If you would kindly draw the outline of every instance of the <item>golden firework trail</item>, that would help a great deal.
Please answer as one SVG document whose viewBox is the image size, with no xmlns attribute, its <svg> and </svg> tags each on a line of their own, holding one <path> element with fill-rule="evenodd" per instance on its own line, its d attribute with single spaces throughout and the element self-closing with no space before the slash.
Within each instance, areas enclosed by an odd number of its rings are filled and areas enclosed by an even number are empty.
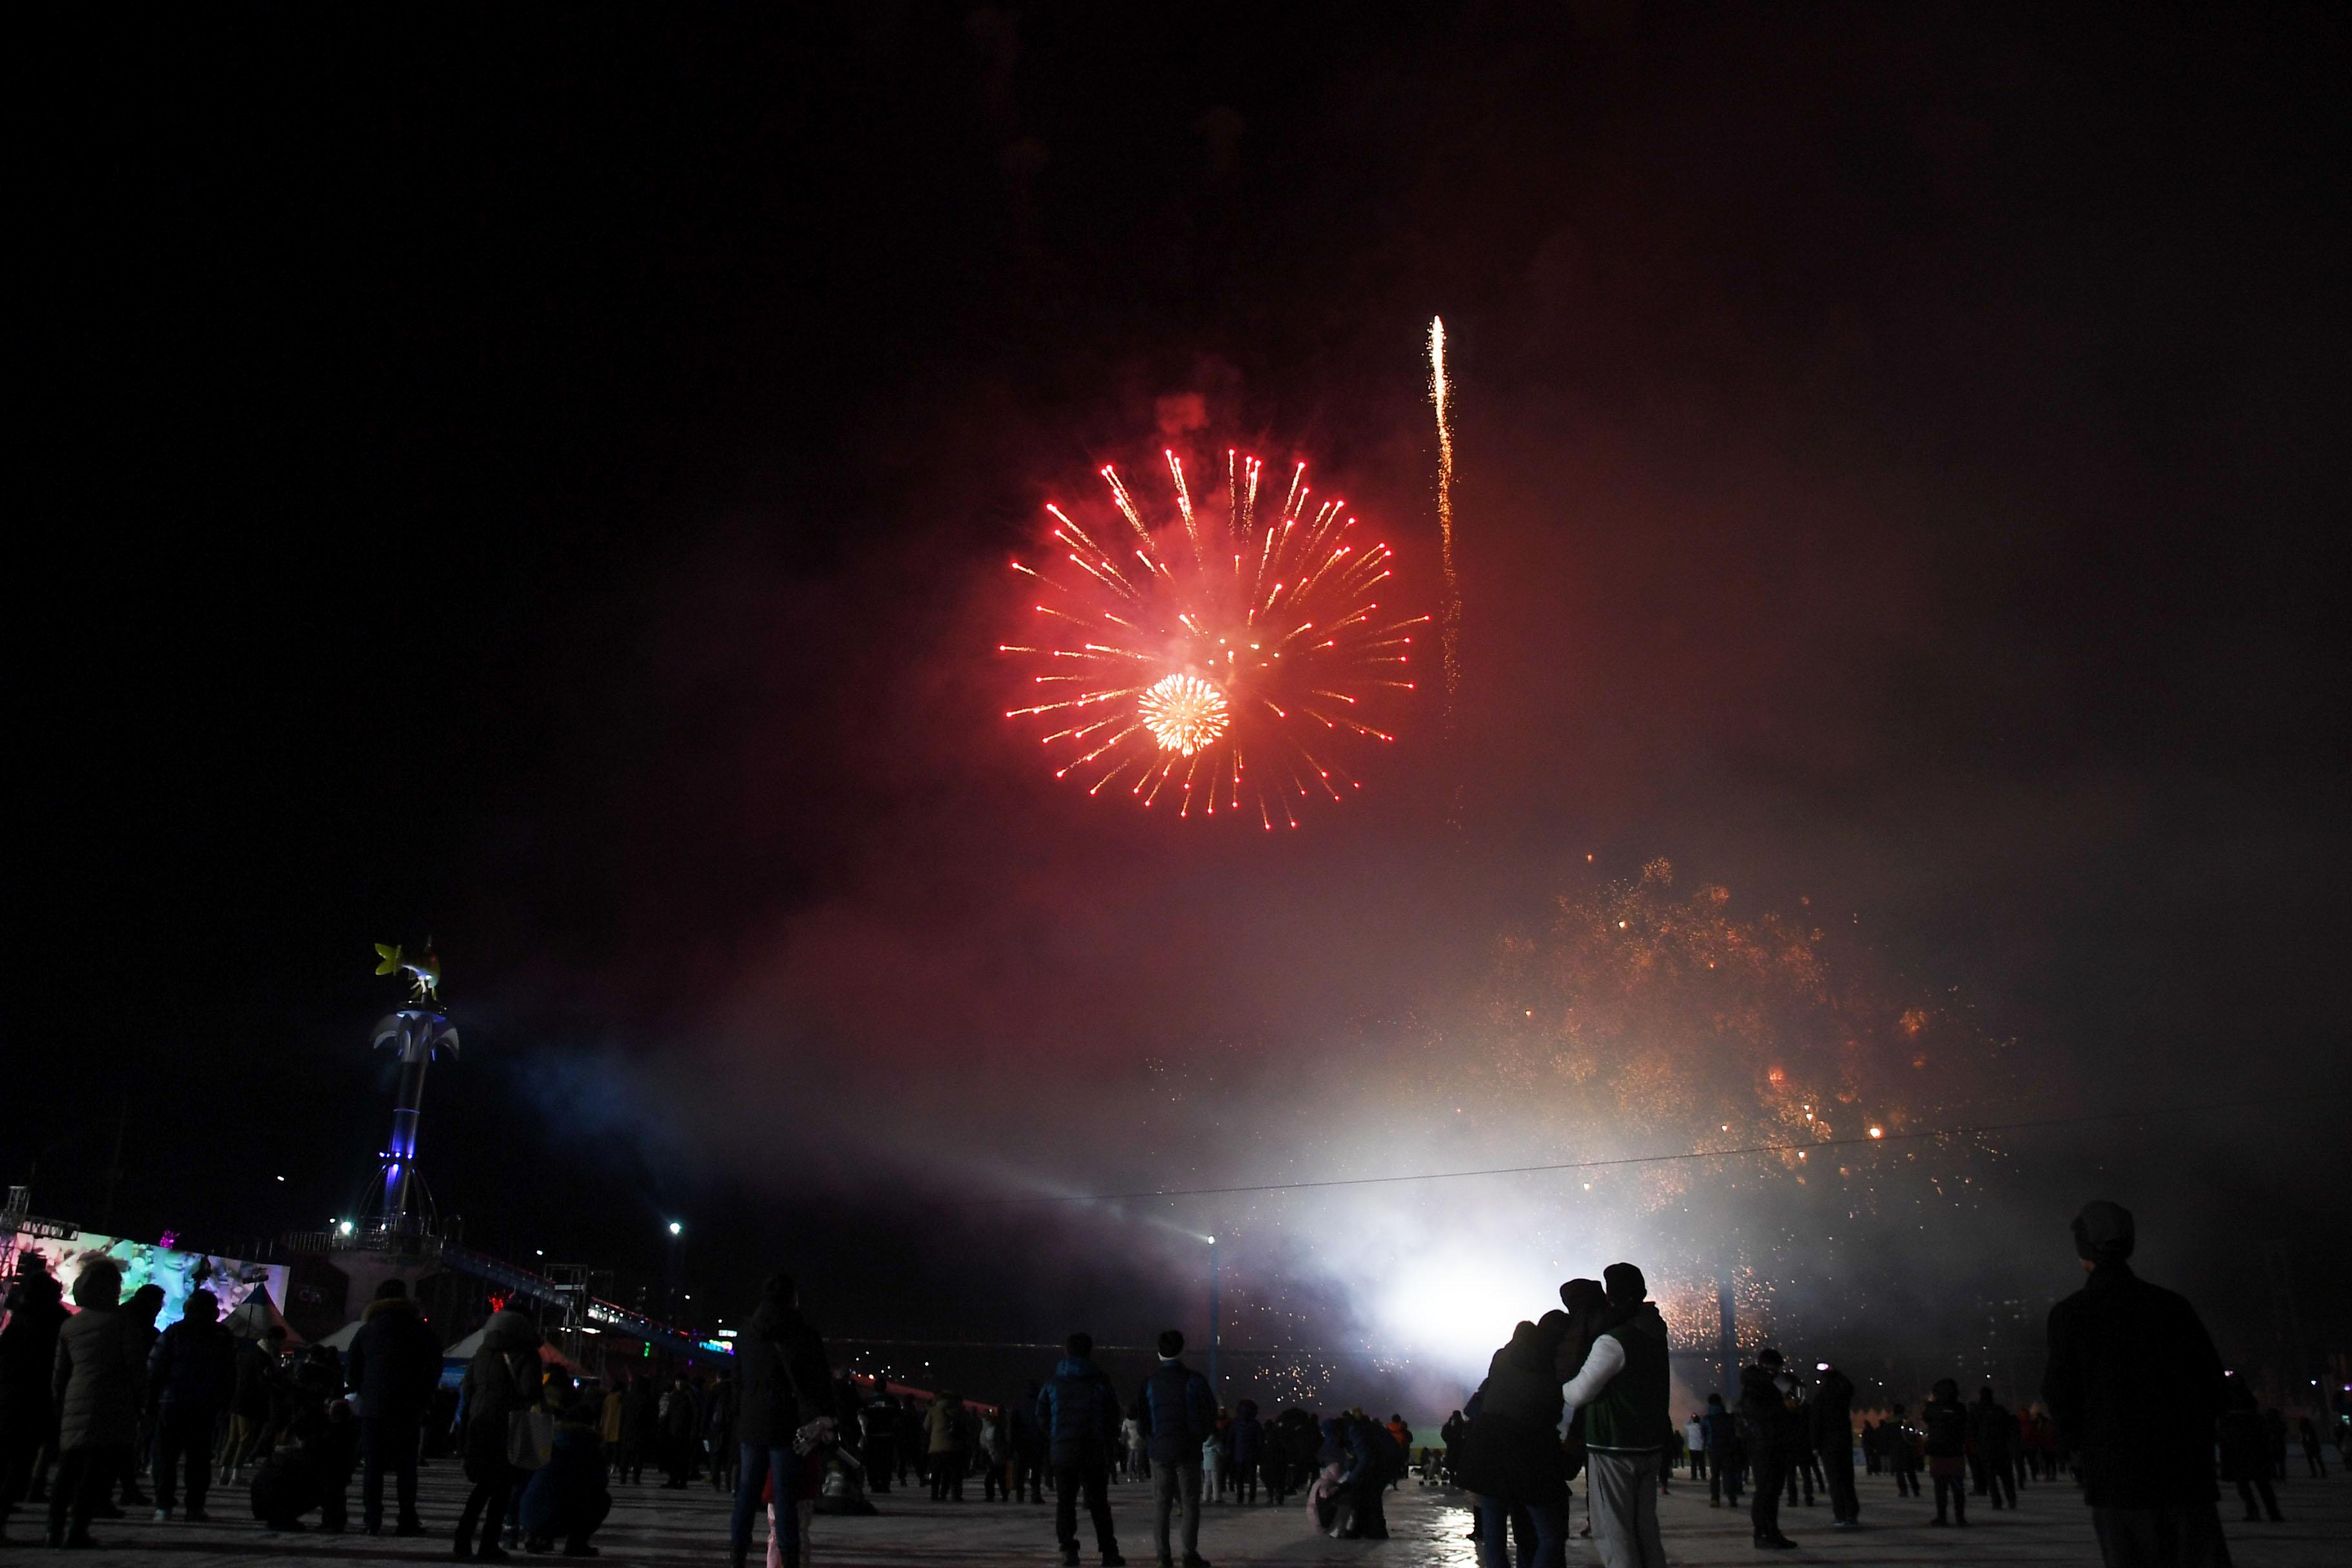
<svg viewBox="0 0 2352 1568">
<path fill-rule="evenodd" d="M 1445 727 L 1451 734 L 1461 673 L 1459 649 L 1462 608 L 1455 564 L 1452 495 L 1454 473 L 1453 437 L 1450 412 L 1451 390 L 1445 366 L 1445 334 L 1441 317 L 1433 316 L 1429 333 L 1430 392 L 1438 439 L 1437 506 L 1441 534 L 1441 565 L 1443 584 L 1441 641 L 1446 702 Z"/>
<path fill-rule="evenodd" d="M 1101 468 L 1118 520 L 1086 525 L 1056 503 L 1047 505 L 1049 554 L 1011 565 L 1041 586 L 1028 631 L 998 649 L 1024 662 L 1031 700 L 1005 717 L 1037 718 L 1058 779 L 1075 777 L 1091 797 L 1115 783 L 1146 808 L 1167 798 L 1180 816 L 1255 813 L 1265 829 L 1299 826 L 1299 805 L 1360 789 L 1340 755 L 1365 742 L 1391 742 L 1395 735 L 1374 721 L 1392 692 L 1408 691 L 1412 630 L 1429 616 L 1399 617 L 1377 597 L 1394 575 L 1388 544 L 1365 542 L 1343 498 L 1316 500 L 1303 462 L 1296 465 L 1278 514 L 1260 516 L 1260 459 L 1229 449 L 1222 518 L 1213 488 L 1195 496 L 1178 453 L 1164 451 L 1175 517 L 1155 528 L 1114 467 Z"/>
</svg>

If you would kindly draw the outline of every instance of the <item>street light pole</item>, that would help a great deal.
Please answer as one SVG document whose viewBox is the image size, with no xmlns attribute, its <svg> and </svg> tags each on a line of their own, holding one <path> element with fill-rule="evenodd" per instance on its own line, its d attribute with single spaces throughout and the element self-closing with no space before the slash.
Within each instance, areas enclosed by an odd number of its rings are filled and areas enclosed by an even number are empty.
<svg viewBox="0 0 2352 1568">
<path fill-rule="evenodd" d="M 1209 1253 L 1209 1300 L 1210 1321 L 1208 1375 L 1213 1399 L 1222 1400 L 1221 1384 L 1219 1381 L 1218 1358 L 1221 1339 L 1220 1316 L 1218 1256 L 1216 1237 L 1211 1235 L 1208 1238 Z"/>
</svg>

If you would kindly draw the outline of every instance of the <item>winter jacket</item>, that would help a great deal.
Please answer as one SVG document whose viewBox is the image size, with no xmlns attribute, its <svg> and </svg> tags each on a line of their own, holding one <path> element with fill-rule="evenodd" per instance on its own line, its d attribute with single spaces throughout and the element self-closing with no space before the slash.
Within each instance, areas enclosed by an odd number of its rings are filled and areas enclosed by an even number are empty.
<svg viewBox="0 0 2352 1568">
<path fill-rule="evenodd" d="M 2222 1409 L 2224 1381 L 2220 1357 L 2194 1308 L 2179 1295 L 2140 1280 L 2125 1263 L 2103 1263 L 2093 1270 L 2084 1289 L 2056 1304 L 2048 1320 L 2048 1359 L 2042 1391 L 2067 1448 L 2080 1455 L 2086 1504 L 2093 1507 L 2143 1509 L 2210 1502 L 2217 1497 L 2210 1458 L 2215 1421 Z"/>
<path fill-rule="evenodd" d="M 623 1398 L 622 1429 L 625 1440 L 634 1445 L 651 1445 L 659 1435 L 659 1400 L 650 1377 L 639 1376 L 634 1380 Z"/>
<path fill-rule="evenodd" d="M 271 1386 L 278 1373 L 275 1359 L 264 1342 L 247 1340 L 238 1342 L 235 1353 L 234 1384 L 229 1407 L 233 1415 L 255 1421 L 266 1420 L 270 1412 Z"/>
<path fill-rule="evenodd" d="M 1523 1326 L 1490 1361 L 1490 1373 L 1467 1408 L 1472 1416 L 1461 1435 L 1455 1471 L 1465 1489 L 1514 1504 L 1544 1507 L 1559 1501 L 1569 1479 L 1559 1432 L 1564 1405 L 1555 1364 L 1560 1331 L 1532 1323 Z"/>
<path fill-rule="evenodd" d="M 86 1447 L 131 1447 L 136 1443 L 146 1384 L 145 1338 L 135 1315 L 119 1308 L 88 1304 L 63 1325 L 58 1336 L 50 1390 L 58 1422 L 59 1451 Z"/>
<path fill-rule="evenodd" d="M 525 1536 L 561 1542 L 584 1536 L 600 1525 L 612 1504 L 606 1486 L 604 1445 L 594 1426 L 565 1423 L 556 1426 L 549 1462 L 532 1474 L 520 1500 L 520 1524 Z"/>
<path fill-rule="evenodd" d="M 2007 1408 L 1981 1396 L 1979 1402 L 1968 1407 L 1969 1439 L 1979 1456 L 1991 1465 L 2005 1464 L 2013 1450 L 2014 1421 Z"/>
<path fill-rule="evenodd" d="M 1967 1407 L 1955 1401 L 1932 1400 L 1921 1408 L 1920 1418 L 1926 1433 L 1926 1454 L 1930 1459 L 1959 1458 L 1966 1453 L 1969 1421 Z"/>
<path fill-rule="evenodd" d="M 958 1449 L 962 1409 L 960 1400 L 950 1394 L 935 1399 L 926 1415 L 925 1428 L 928 1453 L 931 1455 L 951 1454 Z"/>
<path fill-rule="evenodd" d="M 2268 1479 L 2272 1473 L 2269 1439 L 2259 1409 L 2251 1403 L 2226 1410 L 2219 1419 L 2218 1427 L 2221 1480 L 2231 1482 Z"/>
<path fill-rule="evenodd" d="M 539 1401 L 543 1380 L 540 1332 L 528 1318 L 519 1312 L 501 1310 L 491 1317 L 461 1384 L 466 1421 L 464 1452 L 468 1477 L 479 1480 L 489 1468 L 504 1465 L 510 1417 Z"/>
<path fill-rule="evenodd" d="M 8 1297 L 8 1326 L 0 1332 L 0 1430 L 14 1428 L 46 1435 L 53 1414 L 51 1385 L 59 1333 L 69 1316 L 51 1284 L 20 1287 Z"/>
<path fill-rule="evenodd" d="M 414 1300 L 402 1297 L 373 1300 L 365 1308 L 360 1331 L 352 1340 L 346 1373 L 349 1383 L 360 1394 L 360 1414 L 365 1419 L 409 1421 L 419 1419 L 442 1372 L 442 1348 Z"/>
<path fill-rule="evenodd" d="M 1712 1456 L 1730 1458 L 1736 1463 L 1741 1452 L 1740 1433 L 1738 1417 L 1711 1397 L 1709 1407 L 1701 1423 L 1704 1427 L 1706 1451 Z"/>
<path fill-rule="evenodd" d="M 1156 1464 L 1197 1461 L 1202 1444 L 1214 1428 L 1215 1403 L 1206 1379 L 1174 1359 L 1163 1358 L 1159 1367 L 1145 1379 L 1142 1391 L 1143 1415 L 1148 1457 Z"/>
<path fill-rule="evenodd" d="M 1037 1415 L 1049 1446 L 1049 1462 L 1055 1466 L 1080 1466 L 1105 1458 L 1120 1430 L 1121 1419 L 1117 1394 L 1108 1377 L 1087 1357 L 1066 1357 L 1057 1363 L 1053 1378 L 1046 1382 L 1038 1395 Z"/>
<path fill-rule="evenodd" d="M 184 1319 L 165 1330 L 157 1340 L 149 1358 L 148 1388 L 153 1403 L 177 1408 L 220 1410 L 234 1392 L 236 1344 L 229 1331 L 216 1321 L 206 1322 Z"/>
<path fill-rule="evenodd" d="M 831 1367 L 821 1338 L 796 1309 L 764 1301 L 736 1344 L 737 1434 L 741 1445 L 771 1448 L 789 1446 L 795 1432 L 809 1422 L 834 1414 Z"/>
<path fill-rule="evenodd" d="M 1404 1468 L 1404 1451 L 1386 1428 L 1366 1418 L 1350 1415 L 1340 1420 L 1337 1434 L 1343 1452 L 1341 1483 L 1377 1487 L 1401 1475 Z"/>
<path fill-rule="evenodd" d="M 1811 1442 L 1814 1451 L 1824 1456 L 1851 1452 L 1854 1439 L 1851 1405 L 1854 1389 L 1852 1380 L 1832 1367 L 1822 1374 L 1809 1412 L 1811 1420 Z"/>
<path fill-rule="evenodd" d="M 1586 1411 L 1585 1441 L 1591 1449 L 1602 1452 L 1633 1453 L 1661 1451 L 1666 1443 L 1672 1428 L 1666 1326 L 1655 1305 L 1645 1301 L 1621 1315 L 1595 1337 L 1583 1365 L 1564 1393 L 1566 1401 Z"/>
<path fill-rule="evenodd" d="M 1232 1458 L 1237 1468 L 1259 1464 L 1263 1452 L 1263 1428 L 1255 1405 L 1244 1400 L 1232 1429 Z"/>
<path fill-rule="evenodd" d="M 1737 1414 L 1740 1447 L 1760 1463 L 1782 1452 L 1791 1417 L 1787 1403 L 1771 1373 L 1764 1367 L 1753 1365 L 1741 1368 Z"/>
</svg>

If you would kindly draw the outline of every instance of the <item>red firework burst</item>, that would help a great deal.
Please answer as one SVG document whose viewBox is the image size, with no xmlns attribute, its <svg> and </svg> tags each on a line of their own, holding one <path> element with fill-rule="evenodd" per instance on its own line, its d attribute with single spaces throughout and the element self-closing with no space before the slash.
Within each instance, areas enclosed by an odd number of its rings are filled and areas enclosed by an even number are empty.
<svg viewBox="0 0 2352 1568">
<path fill-rule="evenodd" d="M 1181 816 L 1255 806 L 1268 831 L 1277 813 L 1295 829 L 1300 801 L 1339 800 L 1360 784 L 1341 763 L 1344 750 L 1395 738 L 1367 721 L 1385 690 L 1410 690 L 1411 630 L 1428 616 L 1384 620 L 1377 595 L 1393 574 L 1390 546 L 1366 541 L 1342 499 L 1315 502 L 1299 463 L 1278 510 L 1259 515 L 1260 460 L 1228 450 L 1225 508 L 1195 510 L 1181 459 L 1166 452 L 1175 516 L 1149 526 L 1113 467 L 1101 469 L 1118 516 L 1083 526 L 1057 505 L 1047 505 L 1056 559 L 1013 567 L 1042 584 L 1028 640 L 999 650 L 1029 661 L 1035 703 L 1008 710 L 1008 719 L 1038 719 L 1058 778 L 1076 776 L 1095 796 L 1118 784 L 1147 808 L 1167 795 Z"/>
</svg>

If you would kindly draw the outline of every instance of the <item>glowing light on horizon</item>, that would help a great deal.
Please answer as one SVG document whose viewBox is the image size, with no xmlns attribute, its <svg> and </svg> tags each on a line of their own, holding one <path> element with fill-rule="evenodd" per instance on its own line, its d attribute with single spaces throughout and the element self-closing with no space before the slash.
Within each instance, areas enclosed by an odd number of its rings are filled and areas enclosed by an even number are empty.
<svg viewBox="0 0 2352 1568">
<path fill-rule="evenodd" d="M 1300 826 L 1300 806 L 1361 788 L 1342 756 L 1363 742 L 1395 740 L 1378 717 L 1391 692 L 1410 691 L 1411 630 L 1430 616 L 1399 616 L 1374 594 L 1392 592 L 1394 553 L 1386 542 L 1368 539 L 1342 497 L 1319 498 L 1307 481 L 1307 464 L 1297 462 L 1278 511 L 1260 514 L 1261 460 L 1228 449 L 1225 486 L 1194 489 L 1181 456 L 1164 450 L 1173 514 L 1154 522 L 1113 465 L 1099 469 L 1117 516 L 1087 521 L 1057 503 L 1047 506 L 1051 551 L 1012 565 L 1046 591 L 1030 605 L 1033 626 L 998 649 L 1026 661 L 1029 703 L 1006 710 L 1007 719 L 1041 718 L 1056 779 L 1075 777 L 1092 797 L 1116 783 L 1145 808 L 1167 800 L 1179 815 L 1256 814 L 1265 830 Z"/>
</svg>

